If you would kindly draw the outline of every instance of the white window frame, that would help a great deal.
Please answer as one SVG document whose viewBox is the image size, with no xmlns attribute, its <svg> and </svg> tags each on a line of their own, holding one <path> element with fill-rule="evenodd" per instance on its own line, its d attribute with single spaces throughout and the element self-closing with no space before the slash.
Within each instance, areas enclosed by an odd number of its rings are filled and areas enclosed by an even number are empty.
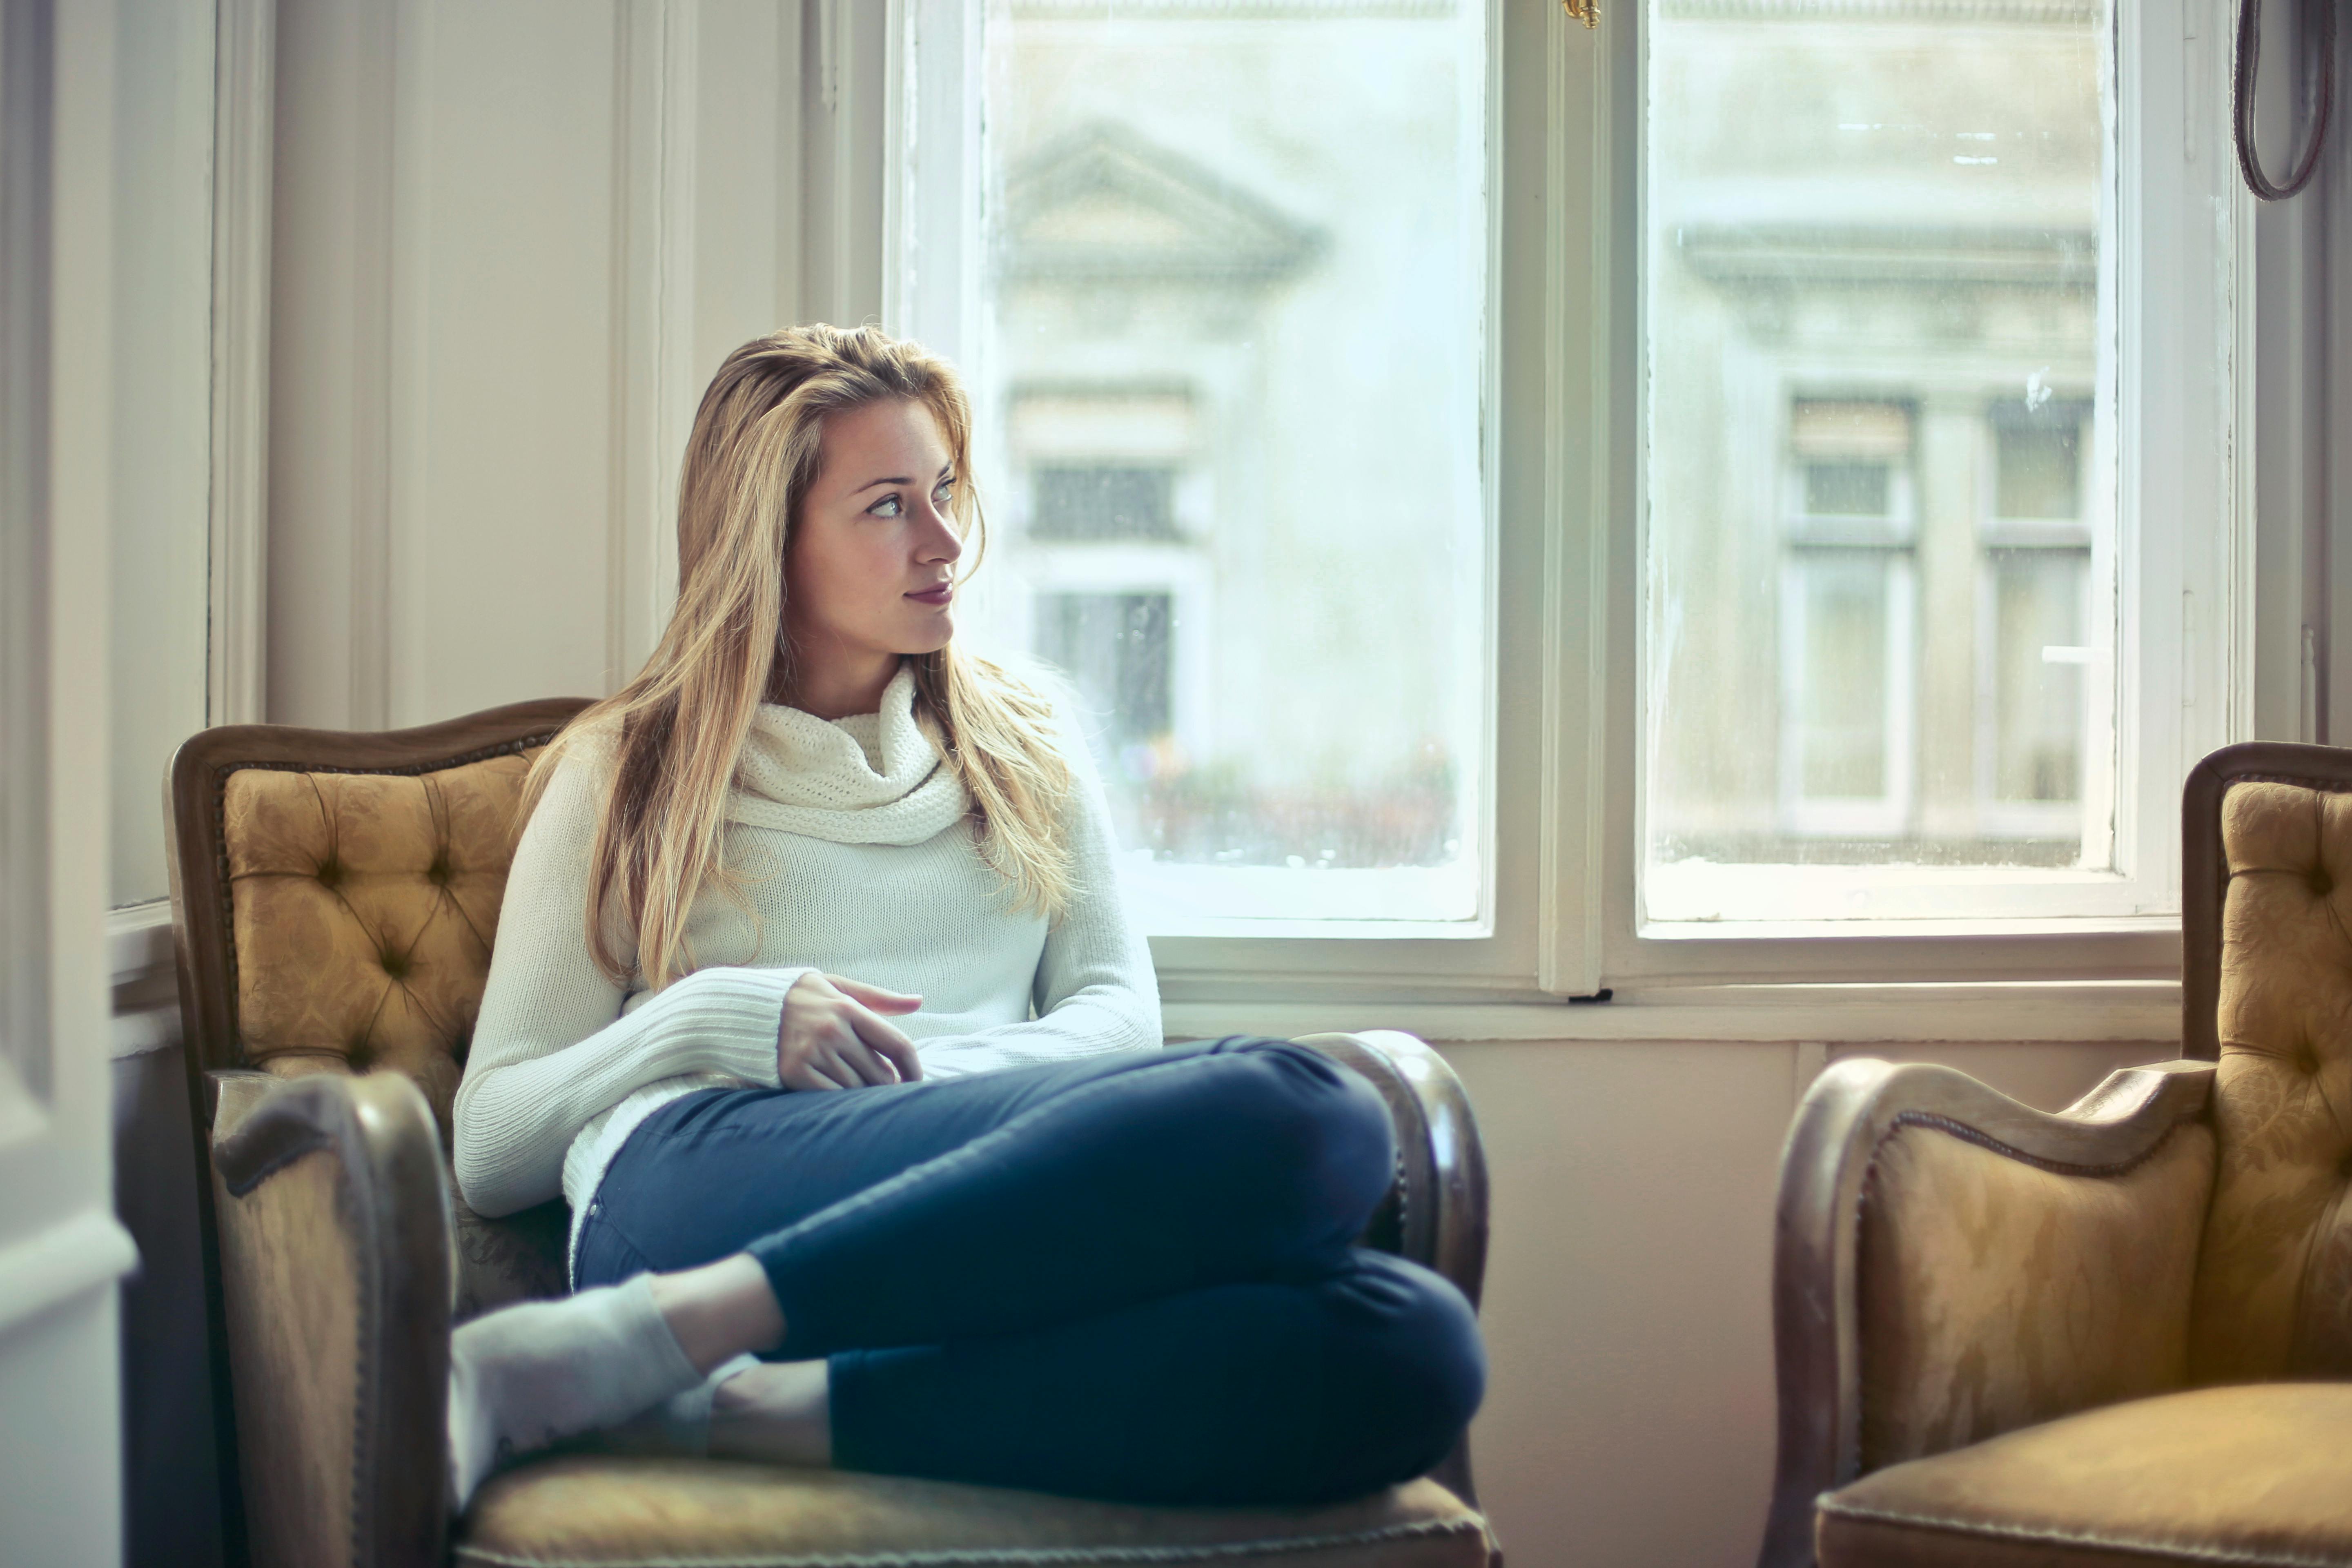
<svg viewBox="0 0 2352 1568">
<path fill-rule="evenodd" d="M 2116 827 L 2123 877 L 2035 872 L 1971 892 L 1972 919 L 1933 918 L 1944 892 L 1890 897 L 1879 868 L 1853 868 L 1845 879 L 1887 919 L 1647 922 L 1628 897 L 1641 851 L 1639 747 L 1629 727 L 1613 735 L 1612 793 L 1625 802 L 1607 837 L 1615 868 L 1604 969 L 1633 983 L 1686 984 L 1742 973 L 1798 978 L 2156 973 L 2178 962 L 2178 787 L 2190 764 L 2214 747 L 2252 733 L 2252 507 L 2250 366 L 2252 345 L 2251 202 L 2235 181 L 2223 116 L 2227 49 L 2183 35 L 2197 19 L 2182 0 L 2147 0 L 2116 7 L 2118 77 L 2139 87 L 2117 94 L 2117 172 L 2109 227 L 2139 242 L 2103 247 L 2103 299 L 2116 302 L 2101 353 L 2121 353 L 2117 511 L 2137 519 L 2140 544 L 2120 583 L 2122 685 Z M 1621 7 L 1614 67 L 1626 93 L 1613 125 L 1620 216 L 1641 212 L 1643 59 L 1638 16 Z M 1631 478 L 1632 505 L 1614 508 L 1616 542 L 1639 563 L 1647 460 L 1636 332 L 1614 364 L 1621 412 L 1643 445 Z M 2217 207 L 2229 227 L 2222 277 L 2198 273 L 2214 248 L 2191 242 L 2210 232 Z M 2137 368 L 2213 363 L 2218 342 L 2226 360 L 2217 386 Z M 2080 914 L 2052 917 L 2037 886 L 2063 879 Z M 1637 216 L 1620 247 L 1622 263 L 1639 277 L 1642 235 Z M 2117 431 L 2101 429 L 2095 446 L 2113 452 Z M 1621 297 L 1612 303 L 1638 313 L 1643 302 Z"/>
<path fill-rule="evenodd" d="M 1636 906 L 1639 649 L 1639 312 L 1643 28 L 1633 0 L 1588 30 L 1556 6 L 1489 4 L 1493 342 L 1489 372 L 1490 612 L 1499 650 L 1493 672 L 1488 913 L 1484 935 L 1174 937 L 1153 941 L 1171 1036 L 1245 1027 L 1287 1032 L 1381 1021 L 1438 1039 L 2143 1039 L 2168 1033 L 2177 1014 L 2178 919 L 2165 914 L 2093 920 L 1921 921 L 1670 936 L 1642 930 Z M 2165 347 L 2227 352 L 2238 374 L 2228 406 L 2155 408 L 2185 458 L 2226 427 L 2228 526 L 2188 562 L 2177 537 L 2187 486 L 2153 486 L 2176 531 L 2145 548 L 2132 593 L 2189 577 L 2214 589 L 2161 626 L 2143 616 L 2133 646 L 2162 646 L 2185 626 L 2213 656 L 2173 664 L 2170 685 L 2213 723 L 2194 732 L 2174 714 L 2128 714 L 2118 751 L 2178 762 L 2148 767 L 2121 804 L 2131 824 L 2178 820 L 2172 787 L 2208 729 L 2230 739 L 2251 733 L 2258 689 L 2269 712 L 2301 672 L 2265 643 L 2258 687 L 2254 641 L 2252 438 L 2253 320 L 2252 202 L 2231 183 L 2219 203 L 2232 237 L 2232 282 L 2203 321 L 2174 325 Z M 841 50 L 843 65 L 873 73 L 841 99 L 883 106 L 864 131 L 879 142 L 880 191 L 835 190 L 815 226 L 878 233 L 880 320 L 957 357 L 979 293 L 957 237 L 908 223 L 917 203 L 957 203 L 976 220 L 980 169 L 965 121 L 977 108 L 976 5 L 966 0 L 888 0 L 887 51 Z M 2119 69 L 2147 90 L 2122 95 L 2126 157 L 2166 136 L 2210 165 L 2230 166 L 2218 130 L 2187 149 L 2182 126 L 2219 127 L 2225 29 L 2179 40 L 2194 12 L 2181 0 L 2126 6 Z M 2180 228 L 2191 215 L 2135 176 L 2117 193 L 2128 214 Z M 2126 262 L 2132 298 L 2169 284 L 2178 250 L 2149 244 Z M 1606 986 L 1612 1007 L 1559 1009 Z M 2152 487 L 2128 474 L 2121 504 L 2137 505 Z M 2125 385 L 2126 417 L 2142 416 L 2140 389 Z M 2212 114 L 2185 112 L 2191 81 Z"/>
<path fill-rule="evenodd" d="M 1470 806 L 1490 868 L 1478 917 L 1471 921 L 1203 921 L 1152 941 L 1165 996 L 1235 996 L 1261 985 L 1286 997 L 1312 992 L 1319 984 L 1344 988 L 1352 996 L 1526 998 L 1540 995 L 1536 984 L 1538 879 L 1523 875 L 1526 850 L 1538 837 L 1533 759 L 1517 764 L 1517 788 L 1507 782 Z M 964 265 L 978 230 L 980 182 L 974 132 L 980 96 L 975 31 L 982 7 L 970 0 L 896 0 L 891 32 L 898 58 L 890 82 L 898 98 L 888 125 L 883 323 L 956 357 L 979 307 L 977 271 Z M 1525 125 L 1507 169 L 1503 122 L 1512 94 L 1504 86 L 1507 33 L 1548 33 L 1549 23 L 1501 0 L 1465 0 L 1487 10 L 1489 307 L 1485 401 L 1487 409 L 1500 407 L 1511 336 L 1499 324 L 1542 310 L 1539 277 L 1514 276 L 1501 263 L 1511 237 L 1503 232 L 1513 190 L 1535 195 L 1541 162 L 1542 119 L 1535 103 L 1520 103 Z M 1501 500 L 1516 480 L 1526 493 L 1540 485 L 1538 426 L 1525 423 L 1516 439 L 1500 428 L 1506 421 L 1482 420 L 1486 447 L 1487 600 L 1490 625 L 1514 619 L 1515 577 L 1533 586 L 1545 546 L 1542 519 L 1532 508 L 1513 509 Z M 1535 711 L 1541 704 L 1547 672 L 1534 660 L 1486 659 L 1488 710 Z M 1507 782 L 1514 775 L 1507 737 L 1498 758 L 1490 718 L 1486 773 Z M 1531 626 L 1504 631 L 1500 646 L 1532 642 Z"/>
</svg>

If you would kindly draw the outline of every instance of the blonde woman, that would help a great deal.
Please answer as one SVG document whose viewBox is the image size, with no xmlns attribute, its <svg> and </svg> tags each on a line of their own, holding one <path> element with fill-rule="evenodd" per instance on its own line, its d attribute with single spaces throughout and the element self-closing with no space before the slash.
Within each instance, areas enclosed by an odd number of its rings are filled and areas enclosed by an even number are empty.
<svg viewBox="0 0 2352 1568">
<path fill-rule="evenodd" d="M 1391 1179 L 1391 1122 L 1370 1086 L 1307 1047 L 1244 1037 L 1163 1049 L 1150 958 L 1120 906 L 1102 795 L 1045 695 L 952 641 L 959 563 L 977 539 L 967 403 L 949 365 L 876 331 L 809 326 L 756 340 L 728 357 L 701 403 L 681 475 L 678 608 L 642 673 L 577 720 L 539 762 L 456 1116 L 456 1174 L 474 1208 L 499 1215 L 563 1194 L 572 1206 L 572 1297 L 483 1316 L 454 1337 L 450 1486 L 458 1507 L 505 1458 L 625 1422 L 636 1444 L 1152 1502 L 1307 1503 L 1370 1490 L 1427 1469 L 1453 1445 L 1480 1397 L 1484 1360 L 1467 1304 L 1428 1270 L 1350 1245 Z"/>
</svg>

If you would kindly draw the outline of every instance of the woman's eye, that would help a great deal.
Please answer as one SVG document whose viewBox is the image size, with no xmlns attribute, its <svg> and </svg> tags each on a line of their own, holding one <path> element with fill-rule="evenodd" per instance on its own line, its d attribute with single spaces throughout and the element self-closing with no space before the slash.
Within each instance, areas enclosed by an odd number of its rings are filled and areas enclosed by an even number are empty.
<svg viewBox="0 0 2352 1568">
<path fill-rule="evenodd" d="M 880 499 L 867 509 L 868 514 L 893 519 L 900 514 L 901 504 L 899 496 L 893 494 Z"/>
<path fill-rule="evenodd" d="M 933 498 L 935 504 L 945 504 L 952 500 L 955 487 L 953 480 L 941 483 L 935 491 Z"/>
</svg>

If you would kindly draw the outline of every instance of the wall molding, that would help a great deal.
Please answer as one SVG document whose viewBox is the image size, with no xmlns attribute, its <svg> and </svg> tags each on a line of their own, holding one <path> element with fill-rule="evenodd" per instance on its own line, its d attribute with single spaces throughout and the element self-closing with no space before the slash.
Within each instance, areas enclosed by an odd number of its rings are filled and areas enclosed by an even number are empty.
<svg viewBox="0 0 2352 1568">
<path fill-rule="evenodd" d="M 392 540 L 394 511 L 394 289 L 400 93 L 417 90 L 410 53 L 416 0 L 385 0 L 356 8 L 353 24 L 363 38 L 354 52 L 351 233 L 351 391 L 348 468 L 348 707 L 343 722 L 352 729 L 380 730 L 392 724 Z"/>
<path fill-rule="evenodd" d="M 113 1282 L 138 1266 L 138 1251 L 128 1231 L 104 1210 L 88 1210 L 68 1219 L 0 1246 L 0 1334 Z"/>
<path fill-rule="evenodd" d="M 694 358 L 699 0 L 628 0 L 617 11 L 614 218 L 613 500 L 607 532 L 606 691 L 617 689 L 643 665 L 667 623 L 677 587 L 676 503 L 678 468 L 698 395 Z"/>
<path fill-rule="evenodd" d="M 1603 1004 L 1203 1000 L 1163 1005 L 1163 1033 L 1171 1041 L 1250 1032 L 1288 1038 L 1317 1032 L 1394 1028 L 1436 1043 L 1633 1043 L 1812 1044 L 1822 1047 L 1939 1044 L 2148 1042 L 2158 1053 L 2179 1051 L 2181 1005 L 2178 983 L 2167 981 L 2051 984 L 1738 985 L 1623 992 Z"/>
<path fill-rule="evenodd" d="M 890 189 L 887 157 L 904 130 L 892 131 L 902 99 L 892 79 L 901 68 L 908 0 L 808 0 L 810 33 L 803 91 L 804 227 L 799 318 L 850 327 L 881 318 L 886 303 L 886 272 L 898 203 Z"/>
<path fill-rule="evenodd" d="M 266 658 L 270 332 L 277 0 L 216 0 L 211 342 L 211 471 L 206 719 L 213 725 L 261 721 L 266 716 Z"/>
</svg>

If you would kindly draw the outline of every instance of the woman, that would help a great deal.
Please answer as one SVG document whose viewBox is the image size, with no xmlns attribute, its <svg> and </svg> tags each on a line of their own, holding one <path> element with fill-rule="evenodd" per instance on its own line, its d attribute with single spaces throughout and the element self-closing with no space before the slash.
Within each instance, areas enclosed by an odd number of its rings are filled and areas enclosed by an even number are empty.
<svg viewBox="0 0 2352 1568">
<path fill-rule="evenodd" d="M 1149 1502 L 1308 1502 L 1368 1491 L 1427 1469 L 1453 1445 L 1480 1397 L 1484 1363 L 1467 1303 L 1428 1270 L 1349 1245 L 1390 1182 L 1390 1119 L 1371 1087 L 1307 1047 L 1243 1037 L 1163 1049 L 1150 958 L 1120 907 L 1101 792 L 1039 691 L 953 644 L 956 566 L 979 520 L 971 485 L 969 407 L 949 365 L 876 331 L 809 326 L 755 340 L 728 358 L 701 403 L 681 474 L 679 604 L 658 649 L 625 689 L 582 714 L 539 761 L 455 1121 L 457 1179 L 473 1207 L 498 1215 L 562 1194 L 572 1203 L 573 1296 L 484 1316 L 455 1335 L 450 1408 L 452 1489 L 458 1507 L 503 1458 L 627 1421 L 640 1444 Z"/>
</svg>

